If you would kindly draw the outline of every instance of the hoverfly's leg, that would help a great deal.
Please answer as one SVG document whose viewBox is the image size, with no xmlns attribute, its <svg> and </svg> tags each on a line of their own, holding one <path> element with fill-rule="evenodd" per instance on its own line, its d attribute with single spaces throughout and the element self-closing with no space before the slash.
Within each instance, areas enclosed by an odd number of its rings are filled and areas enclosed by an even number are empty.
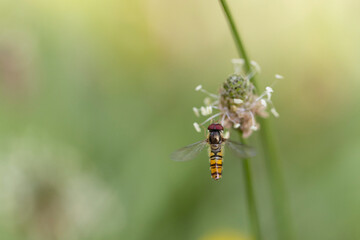
<svg viewBox="0 0 360 240">
<path fill-rule="evenodd" d="M 207 138 L 207 130 L 205 126 L 203 125 L 200 126 L 203 128 L 204 132 L 204 138 L 208 139 Z"/>
</svg>

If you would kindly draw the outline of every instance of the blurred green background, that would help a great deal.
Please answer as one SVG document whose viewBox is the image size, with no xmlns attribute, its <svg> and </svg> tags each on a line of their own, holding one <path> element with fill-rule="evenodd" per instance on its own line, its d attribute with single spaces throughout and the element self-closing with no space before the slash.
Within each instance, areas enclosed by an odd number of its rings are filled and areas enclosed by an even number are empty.
<svg viewBox="0 0 360 240">
<path fill-rule="evenodd" d="M 202 105 L 204 95 L 193 90 L 199 83 L 214 93 L 232 71 L 231 59 L 238 56 L 218 1 L 145 0 L 129 1 L 34 0 L 29 1 L 0 0 L 0 239 L 67 239 L 113 239 L 158 240 L 163 239 L 238 240 L 251 239 L 239 159 L 226 155 L 223 180 L 216 182 L 211 180 L 206 152 L 192 162 L 180 163 L 170 161 L 169 156 L 173 150 L 204 138 L 193 130 L 192 122 L 198 121 L 190 108 Z M 275 73 L 285 76 L 274 88 L 273 100 L 280 115 L 280 119 L 271 119 L 283 168 L 296 238 L 311 240 L 360 239 L 360 137 L 359 50 L 360 28 L 360 2 L 355 0 L 313 1 L 242 1 L 228 0 L 249 54 L 263 69 L 258 79 L 262 89 L 273 82 Z M 271 207 L 268 179 L 260 153 L 252 162 L 257 197 L 264 239 L 277 239 Z M 249 141 L 256 147 L 260 146 L 255 133 Z"/>
</svg>

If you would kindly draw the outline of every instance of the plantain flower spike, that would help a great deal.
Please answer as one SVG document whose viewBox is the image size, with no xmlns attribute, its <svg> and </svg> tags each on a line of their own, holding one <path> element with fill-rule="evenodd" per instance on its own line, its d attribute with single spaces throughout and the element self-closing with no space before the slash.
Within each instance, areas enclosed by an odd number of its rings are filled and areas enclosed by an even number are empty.
<svg viewBox="0 0 360 240">
<path fill-rule="evenodd" d="M 202 123 L 194 128 L 199 132 L 200 128 L 199 126 L 213 120 L 220 122 L 226 129 L 234 128 L 242 130 L 243 137 L 247 138 L 255 131 L 259 130 L 260 126 L 256 119 L 258 117 L 267 118 L 269 115 L 268 111 L 272 113 L 275 117 L 280 117 L 271 100 L 272 95 L 274 91 L 271 85 L 266 87 L 264 92 L 258 95 L 254 85 L 252 84 L 251 79 L 260 71 L 260 67 L 255 61 L 251 61 L 251 68 L 249 72 L 244 72 L 244 59 L 233 59 L 232 62 L 234 66 L 234 73 L 229 76 L 221 86 L 218 94 L 214 94 L 207 91 L 200 85 L 196 87 L 195 91 L 200 91 L 208 95 L 204 100 L 205 106 L 194 108 L 194 112 L 198 117 L 199 113 L 195 109 L 199 109 L 203 116 L 210 116 Z M 283 79 L 283 76 L 276 74 L 274 79 Z M 215 114 L 213 110 L 218 111 Z"/>
</svg>

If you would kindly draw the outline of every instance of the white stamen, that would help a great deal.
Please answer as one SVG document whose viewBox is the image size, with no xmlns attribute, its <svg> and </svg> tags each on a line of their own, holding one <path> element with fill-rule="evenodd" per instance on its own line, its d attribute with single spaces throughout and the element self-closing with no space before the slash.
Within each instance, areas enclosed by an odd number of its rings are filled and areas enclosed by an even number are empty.
<svg viewBox="0 0 360 240">
<path fill-rule="evenodd" d="M 247 111 L 247 109 L 243 108 L 239 108 L 235 111 L 238 113 L 242 113 Z M 252 106 L 251 105 L 251 107 L 252 107 Z"/>
<path fill-rule="evenodd" d="M 279 115 L 275 108 L 271 108 L 271 110 L 270 110 L 272 114 L 276 117 L 279 117 Z"/>
<path fill-rule="evenodd" d="M 207 106 L 210 106 L 211 104 L 211 99 L 208 97 L 207 96 L 204 100 L 204 104 Z"/>
<path fill-rule="evenodd" d="M 220 97 L 217 95 L 209 92 L 204 89 L 200 89 L 200 91 L 206 94 L 215 99 L 218 99 Z"/>
<path fill-rule="evenodd" d="M 250 129 L 255 131 L 259 128 L 257 128 L 255 118 L 252 112 L 250 111 L 248 112 L 250 113 L 252 120 L 252 127 L 251 125 Z"/>
<path fill-rule="evenodd" d="M 237 124 L 236 123 L 232 118 L 231 120 L 229 113 L 227 111 L 226 114 L 228 118 L 232 123 L 233 121 L 233 124 Z"/>
<path fill-rule="evenodd" d="M 252 60 L 250 62 L 252 66 L 254 66 L 257 72 L 260 72 L 261 70 L 260 65 L 256 62 Z"/>
<path fill-rule="evenodd" d="M 267 92 L 271 93 L 274 92 L 272 88 L 268 86 L 267 88 L 266 86 L 266 92 Z"/>
<path fill-rule="evenodd" d="M 266 87 L 266 91 L 267 99 L 269 102 L 271 100 L 271 96 L 273 92 L 273 89 L 270 87 Z"/>
<path fill-rule="evenodd" d="M 224 125 L 224 121 L 226 116 L 224 113 L 221 121 L 221 124 Z"/>
<path fill-rule="evenodd" d="M 254 125 L 253 125 L 249 128 L 254 131 L 258 130 L 258 128 Z"/>
<path fill-rule="evenodd" d="M 206 108 L 202 106 L 200 109 L 202 115 L 204 116 L 208 115 L 207 109 Z"/>
<path fill-rule="evenodd" d="M 197 132 L 201 132 L 201 129 L 198 123 L 196 122 L 194 122 L 193 125 L 194 127 Z"/>
<path fill-rule="evenodd" d="M 242 70 L 242 67 L 244 63 L 244 59 L 232 59 L 231 62 L 233 63 L 234 67 L 234 73 L 236 74 L 240 74 Z"/>
<path fill-rule="evenodd" d="M 253 76 L 256 76 L 254 75 L 258 72 L 255 70 L 253 70 L 245 76 L 244 75 L 244 80 L 245 78 L 248 82 Z"/>
<path fill-rule="evenodd" d="M 218 105 L 219 101 L 220 100 L 217 100 L 211 103 L 212 108 L 213 107 L 216 105 Z"/>
<path fill-rule="evenodd" d="M 195 89 L 195 91 L 198 91 L 202 89 L 202 85 L 198 85 Z"/>
<path fill-rule="evenodd" d="M 263 106 L 266 107 L 267 107 L 267 102 L 263 99 L 260 100 L 260 101 Z"/>
<path fill-rule="evenodd" d="M 239 99 L 233 99 L 235 104 L 239 104 L 243 103 L 243 100 Z"/>
<path fill-rule="evenodd" d="M 240 58 L 235 58 L 230 61 L 234 64 L 244 64 L 244 59 Z"/>
<path fill-rule="evenodd" d="M 221 115 L 221 112 L 218 113 L 213 115 L 207 119 L 202 123 L 200 124 L 203 125 L 207 122 L 214 118 L 215 118 L 220 115 Z"/>
<path fill-rule="evenodd" d="M 225 139 L 229 139 L 230 137 L 230 133 L 231 132 L 228 131 L 224 132 L 223 136 Z"/>
<path fill-rule="evenodd" d="M 282 75 L 276 74 L 275 77 L 277 79 L 283 79 L 284 77 Z"/>
<path fill-rule="evenodd" d="M 271 99 L 271 92 L 273 92 L 273 89 L 270 87 L 266 87 L 266 90 L 255 100 L 256 102 L 261 99 L 266 95 L 268 96 L 268 100 L 269 99 L 269 95 Z"/>
<path fill-rule="evenodd" d="M 200 116 L 199 111 L 196 107 L 193 107 L 193 111 L 196 116 L 199 117 Z"/>
<path fill-rule="evenodd" d="M 212 108 L 213 107 L 209 106 L 207 108 L 206 106 L 207 115 L 213 114 L 212 113 Z"/>
<path fill-rule="evenodd" d="M 237 129 L 238 127 L 239 129 L 240 125 L 241 124 L 237 123 L 236 124 L 235 123 L 233 127 Z"/>
</svg>

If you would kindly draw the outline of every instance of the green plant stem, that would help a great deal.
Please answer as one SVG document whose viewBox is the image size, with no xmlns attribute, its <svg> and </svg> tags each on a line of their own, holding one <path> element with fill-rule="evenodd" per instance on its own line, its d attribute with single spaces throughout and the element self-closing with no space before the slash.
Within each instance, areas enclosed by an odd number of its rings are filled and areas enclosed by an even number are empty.
<svg viewBox="0 0 360 240">
<path fill-rule="evenodd" d="M 251 67 L 250 61 L 242 43 L 240 36 L 238 32 L 234 21 L 231 14 L 228 6 L 225 0 L 219 0 L 222 6 L 224 12 L 227 18 L 229 26 L 235 42 L 236 47 L 238 51 L 240 57 L 244 59 L 245 65 L 245 70 L 248 71 L 252 68 Z M 256 82 L 253 82 L 253 83 L 256 89 L 257 87 Z"/>
<path fill-rule="evenodd" d="M 289 209 L 285 194 L 285 188 L 282 174 L 279 161 L 278 160 L 272 132 L 267 121 L 261 118 L 259 121 L 261 128 L 260 134 L 261 138 L 262 146 L 264 150 L 264 157 L 267 171 L 270 179 L 271 195 L 274 212 L 273 212 L 278 234 L 278 239 L 283 240 L 292 240 L 291 227 L 288 208 Z M 249 72 L 251 65 L 248 56 L 246 52 L 227 4 L 225 0 L 219 0 L 221 4 L 229 24 L 238 52 L 239 56 L 243 58 L 245 63 L 245 70 Z M 257 90 L 258 86 L 254 76 L 251 80 Z M 251 215 L 257 214 L 255 211 Z"/>
<path fill-rule="evenodd" d="M 247 203 L 249 211 L 250 220 L 252 231 L 254 235 L 254 239 L 257 240 L 262 240 L 261 235 L 260 226 L 256 204 L 253 184 L 252 177 L 250 161 L 250 159 L 242 159 L 242 165 L 244 178 L 245 188 Z M 242 136 L 242 135 L 241 131 L 239 131 L 240 139 L 243 144 L 247 144 Z"/>
<path fill-rule="evenodd" d="M 284 182 L 279 160 L 277 156 L 276 147 L 273 138 L 272 130 L 269 126 L 269 122 L 264 119 L 259 119 L 259 123 L 261 127 L 261 140 L 264 152 L 266 168 L 269 176 L 270 181 L 269 182 L 271 190 L 271 195 L 274 212 L 274 216 L 275 222 L 277 229 L 278 235 L 278 239 L 283 240 L 289 240 L 293 239 L 292 234 L 289 207 L 285 192 Z"/>
</svg>

